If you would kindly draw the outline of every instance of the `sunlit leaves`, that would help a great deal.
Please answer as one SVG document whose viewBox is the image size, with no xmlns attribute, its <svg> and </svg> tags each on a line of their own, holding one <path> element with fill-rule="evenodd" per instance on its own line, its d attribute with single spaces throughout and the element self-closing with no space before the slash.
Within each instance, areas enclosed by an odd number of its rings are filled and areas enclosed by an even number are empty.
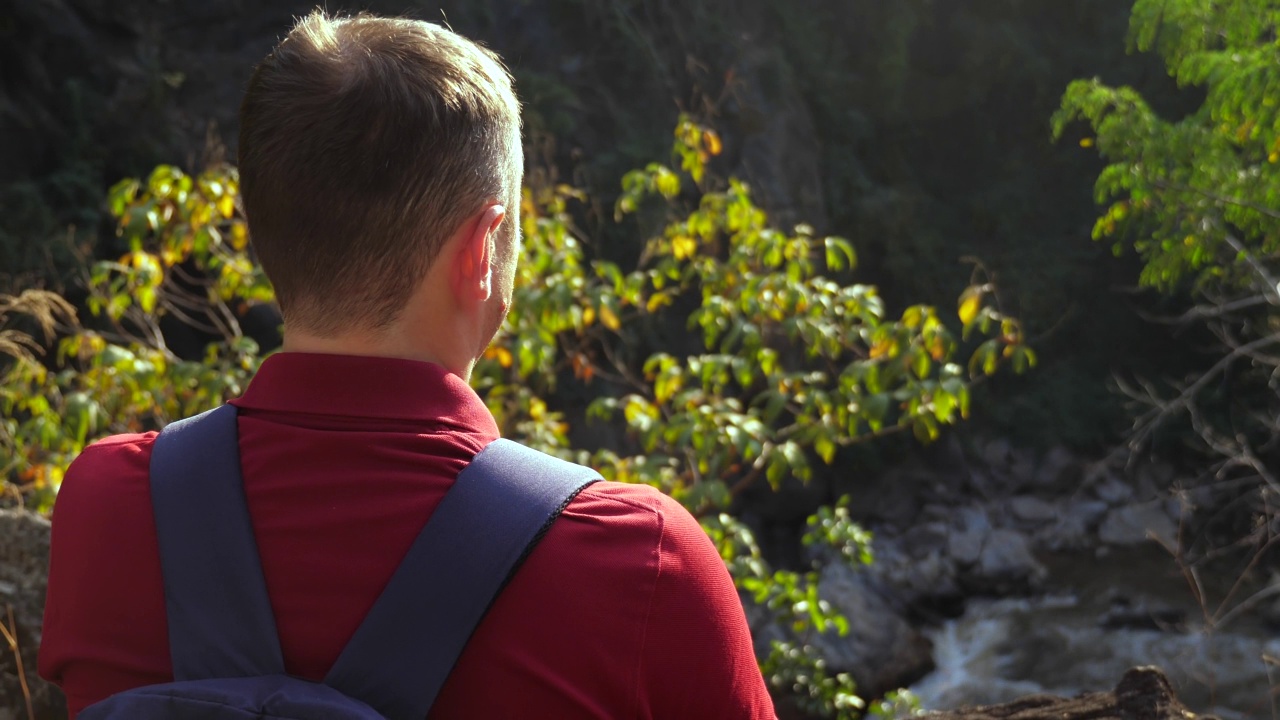
<svg viewBox="0 0 1280 720">
<path fill-rule="evenodd" d="M 986 288 L 980 286 L 967 288 L 961 295 L 958 312 L 960 320 L 967 330 L 977 318 L 979 310 L 981 309 L 983 296 L 986 291 Z"/>
<path fill-rule="evenodd" d="M 21 359 L 0 378 L 0 411 L 13 421 L 0 431 L 0 441 L 11 453 L 1 471 L 12 480 L 39 466 L 65 467 L 89 443 L 105 435 L 155 429 L 173 420 L 208 409 L 241 392 L 257 364 L 257 347 L 253 344 L 214 348 L 200 361 L 182 361 L 162 350 L 137 343 L 122 345 L 111 343 L 95 332 L 81 331 L 65 337 L 58 343 L 57 372 L 48 372 L 40 365 Z M 29 488 L 28 501 L 38 508 L 51 504 L 59 483 L 53 482 L 39 488 Z"/>
<path fill-rule="evenodd" d="M 667 221 L 651 229 L 636 266 L 628 270 L 594 258 L 575 228 L 570 202 L 579 198 L 561 184 L 526 190 L 523 225 L 525 244 L 514 307 L 500 336 L 473 373 L 473 381 L 505 432 L 550 452 L 574 458 L 562 418 L 535 403 L 569 375 L 593 397 L 584 413 L 587 427 L 622 426 L 627 439 L 587 457 L 608 479 L 652 485 L 673 496 L 700 518 L 739 587 L 796 633 L 843 631 L 847 624 L 819 597 L 815 573 L 774 570 L 763 560 L 749 530 L 726 511 L 743 488 L 808 481 L 821 466 L 837 462 L 841 448 L 888 432 L 905 431 L 927 443 L 970 413 L 971 383 L 958 341 L 934 307 L 916 305 L 890 317 L 876 287 L 846 281 L 857 257 L 848 240 L 822 236 L 803 223 L 788 232 L 772 227 L 745 184 L 731 179 L 722 189 L 684 188 L 682 177 L 704 186 L 703 164 L 720 146 L 719 137 L 685 119 L 677 129 L 674 153 L 681 163 L 679 172 L 656 163 L 625 175 L 614 211 L 618 219 L 667 207 Z M 1005 363 L 1030 366 L 1019 324 L 999 311 L 994 284 L 982 279 L 965 292 L 959 309 L 965 334 L 986 340 L 974 357 L 974 374 L 985 376 Z M 855 713 L 861 705 L 847 676 L 825 674 L 805 644 L 779 643 L 762 665 L 775 683 L 799 693 L 830 713 Z M 869 538 L 842 505 L 815 514 L 805 541 L 855 563 L 870 560 Z M 668 339 L 683 327 L 699 345 Z"/>
<path fill-rule="evenodd" d="M 667 221 L 652 230 L 634 269 L 591 258 L 590 245 L 578 238 L 563 185 L 525 191 L 524 257 L 513 311 L 494 347 L 478 365 L 472 379 L 505 431 L 544 450 L 575 458 L 562 418 L 537 403 L 560 379 L 570 375 L 593 396 L 584 414 L 587 427 L 622 426 L 627 439 L 585 457 L 609 479 L 651 485 L 670 495 L 697 514 L 739 587 L 797 640 L 775 641 L 761 666 L 773 685 L 801 697 L 805 708 L 837 717 L 855 717 L 863 710 L 849 676 L 829 673 L 803 638 L 812 633 L 845 633 L 848 624 L 819 594 L 818 573 L 773 569 L 764 560 L 749 529 L 726 511 L 745 487 L 809 481 L 822 465 L 837 463 L 841 448 L 889 432 L 906 431 L 925 443 L 938 439 L 944 427 L 969 416 L 972 382 L 956 339 L 935 308 L 918 304 L 890 317 L 876 287 L 845 281 L 857 258 L 848 240 L 822 236 L 803 223 L 786 232 L 771 226 L 744 183 L 731 180 L 721 190 L 700 189 L 692 199 L 681 178 L 705 184 L 702 165 L 719 145 L 718 137 L 683 120 L 675 140 L 680 173 L 657 163 L 626 174 L 614 212 L 618 219 L 667 207 Z M 1000 311 L 995 285 L 979 277 L 959 301 L 964 335 L 986 340 L 972 357 L 973 375 L 985 376 L 1008 362 L 1023 370 L 1033 362 L 1019 325 Z M 847 501 L 815 514 L 803 541 L 821 558 L 831 553 L 853 564 L 870 562 L 870 537 L 850 519 Z M 698 344 L 668 339 L 684 327 Z"/>
<path fill-rule="evenodd" d="M 1107 164 L 1098 177 L 1094 195 L 1103 209 L 1093 228 L 1094 238 L 1108 242 L 1116 256 L 1131 252 L 1142 262 L 1137 284 L 1170 295 L 1190 310 L 1170 321 L 1218 341 L 1217 353 L 1199 370 L 1185 376 L 1145 380 L 1131 394 L 1151 408 L 1139 417 L 1131 445 L 1135 450 L 1150 440 L 1157 427 L 1170 428 L 1175 417 L 1191 428 L 1186 437 L 1214 458 L 1205 475 L 1233 479 L 1234 494 L 1245 497 L 1242 473 L 1255 473 L 1274 486 L 1268 471 L 1276 441 L 1277 394 L 1275 353 L 1280 267 L 1280 111 L 1275 88 L 1280 87 L 1280 9 L 1273 0 L 1135 0 L 1131 17 L 1131 43 L 1136 50 L 1157 52 L 1179 85 L 1196 87 L 1201 106 L 1172 118 L 1160 115 L 1132 88 L 1108 86 L 1096 79 L 1076 81 L 1068 87 L 1052 124 L 1055 137 L 1062 138 L 1082 123 L 1097 140 L 1092 145 Z M 1036 357 L 1029 351 L 1003 350 L 1015 367 L 1035 365 Z"/>
<path fill-rule="evenodd" d="M 722 142 L 718 133 L 695 122 L 688 116 L 682 116 L 678 121 L 675 133 L 674 153 L 680 159 L 681 169 L 688 173 L 695 183 L 701 183 L 705 174 L 706 165 L 712 156 L 719 155 L 722 150 Z M 664 194 L 671 198 L 674 194 L 668 195 Z"/>
<path fill-rule="evenodd" d="M 1094 226 L 1094 238 L 1112 240 L 1117 253 L 1131 247 L 1144 261 L 1140 284 L 1169 292 L 1188 282 L 1193 289 L 1229 293 L 1254 281 L 1256 270 L 1245 257 L 1272 258 L 1280 233 L 1280 176 L 1273 158 L 1280 158 L 1280 108 L 1272 97 L 1280 82 L 1280 66 L 1274 41 L 1278 19 L 1273 4 L 1238 0 L 1222 3 L 1199 0 L 1136 0 L 1131 21 L 1132 41 L 1137 49 L 1158 51 L 1180 84 L 1204 87 L 1206 100 L 1199 111 L 1171 121 L 1157 115 L 1134 89 L 1109 87 L 1096 80 L 1074 82 L 1068 87 L 1053 125 L 1056 138 L 1064 135 L 1073 121 L 1084 120 L 1097 139 L 1081 146 L 1094 147 L 1110 163 L 1097 180 L 1096 193 L 1106 210 Z"/>
<path fill-rule="evenodd" d="M 870 564 L 873 560 L 870 533 L 851 520 L 849 512 L 850 498 L 844 497 L 834 506 L 820 508 L 818 512 L 807 520 L 807 528 L 801 542 L 806 546 L 822 546 L 836 550 L 841 558 L 851 564 Z"/>
<path fill-rule="evenodd" d="M 96 322 L 88 329 L 71 320 L 60 327 L 51 371 L 27 358 L 7 367 L 0 379 L 0 407 L 8 420 L 0 430 L 0 447 L 6 466 L 0 466 L 0 480 L 17 481 L 27 502 L 45 510 L 55 497 L 62 470 L 89 442 L 108 434 L 156 429 L 169 421 L 208 409 L 241 392 L 260 361 L 258 344 L 240 334 L 232 305 L 242 310 L 250 303 L 271 301 L 273 294 L 261 270 L 247 253 L 247 228 L 238 208 L 238 176 L 233 168 L 217 167 L 194 178 L 171 166 L 158 166 L 145 181 L 127 178 L 109 189 L 106 205 L 118 222 L 117 231 L 128 251 L 114 259 L 97 262 L 85 272 L 86 305 Z M 202 359 L 184 360 L 169 352 L 160 323 L 168 315 L 216 338 Z M 39 485 L 22 480 L 26 476 L 45 478 Z M 39 468 L 60 468 L 57 474 L 44 471 Z"/>
</svg>

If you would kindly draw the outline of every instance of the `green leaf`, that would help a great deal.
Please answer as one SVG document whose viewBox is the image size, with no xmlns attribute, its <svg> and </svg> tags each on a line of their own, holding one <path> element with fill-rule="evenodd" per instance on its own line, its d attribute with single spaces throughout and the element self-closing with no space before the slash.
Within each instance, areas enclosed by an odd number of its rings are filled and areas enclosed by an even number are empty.
<svg viewBox="0 0 1280 720">
<path fill-rule="evenodd" d="M 912 368 L 918 378 L 922 380 L 928 378 L 932 365 L 932 361 L 928 353 L 922 349 L 916 349 L 914 353 Z"/>
<path fill-rule="evenodd" d="M 940 388 L 933 393 L 932 400 L 936 419 L 940 422 L 947 423 L 951 422 L 953 414 L 958 406 L 958 397 Z"/>
<path fill-rule="evenodd" d="M 980 310 L 985 289 L 979 286 L 971 286 L 963 292 L 960 299 L 958 312 L 959 318 L 966 329 L 972 324 L 977 317 Z"/>
<path fill-rule="evenodd" d="M 829 435 L 822 431 L 814 440 L 814 449 L 822 460 L 829 465 L 833 463 L 836 455 L 836 446 Z"/>
<path fill-rule="evenodd" d="M 866 398 L 863 402 L 862 406 L 864 410 L 863 416 L 874 431 L 877 431 L 883 427 L 883 422 L 887 414 L 892 399 L 887 394 L 879 393 Z"/>
<path fill-rule="evenodd" d="M 143 286 L 137 290 L 137 298 L 139 307 L 146 313 L 150 314 L 154 312 L 157 300 L 157 293 L 155 287 L 151 286 Z"/>
<path fill-rule="evenodd" d="M 902 320 L 902 324 L 909 329 L 914 330 L 920 327 L 923 323 L 926 315 L 924 306 L 915 305 L 910 307 L 903 313 Z"/>
<path fill-rule="evenodd" d="M 939 427 L 935 418 L 929 415 L 922 415 L 916 417 L 912 424 L 914 435 L 919 442 L 926 444 L 937 440 L 940 434 Z"/>
<path fill-rule="evenodd" d="M 824 241 L 826 257 L 826 263 L 829 269 L 836 272 L 855 269 L 856 264 L 856 255 L 852 244 L 843 238 L 835 237 L 826 237 Z"/>
<path fill-rule="evenodd" d="M 779 488 L 783 479 L 785 478 L 788 468 L 785 460 L 780 453 L 773 453 L 767 462 L 766 469 L 766 478 L 768 482 L 775 490 Z"/>
<path fill-rule="evenodd" d="M 653 180 L 654 186 L 663 197 L 670 199 L 676 197 L 680 192 L 680 181 L 677 175 L 665 167 L 659 166 L 654 169 Z"/>
</svg>

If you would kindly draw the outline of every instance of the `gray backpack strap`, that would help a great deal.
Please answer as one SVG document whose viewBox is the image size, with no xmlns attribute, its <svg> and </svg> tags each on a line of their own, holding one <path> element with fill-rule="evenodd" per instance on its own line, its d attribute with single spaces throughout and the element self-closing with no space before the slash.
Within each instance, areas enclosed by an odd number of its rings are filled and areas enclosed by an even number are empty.
<svg viewBox="0 0 1280 720">
<path fill-rule="evenodd" d="M 601 478 L 594 470 L 564 461 L 501 438 L 484 448 L 460 475 L 424 527 L 386 587 L 326 677 L 325 683 L 349 696 L 359 698 L 392 720 L 423 720 L 474 631 L 501 590 L 569 502 L 586 486 Z"/>
<path fill-rule="evenodd" d="M 155 440 L 150 461 L 151 498 L 158 537 L 173 674 L 176 681 L 282 674 L 285 668 L 241 478 L 236 407 L 224 405 L 213 410 L 167 425 Z"/>
</svg>

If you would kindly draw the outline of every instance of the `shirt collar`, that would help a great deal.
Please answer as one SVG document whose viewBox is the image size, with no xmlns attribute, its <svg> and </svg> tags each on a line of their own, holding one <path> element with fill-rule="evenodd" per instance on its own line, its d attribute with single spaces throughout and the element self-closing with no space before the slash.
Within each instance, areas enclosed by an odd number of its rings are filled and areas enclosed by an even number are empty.
<svg viewBox="0 0 1280 720">
<path fill-rule="evenodd" d="M 237 407 L 252 410 L 425 421 L 498 436 L 496 423 L 484 403 L 466 382 L 437 364 L 403 359 L 360 356 L 279 352 L 266 359 L 242 396 L 233 402 Z"/>
</svg>

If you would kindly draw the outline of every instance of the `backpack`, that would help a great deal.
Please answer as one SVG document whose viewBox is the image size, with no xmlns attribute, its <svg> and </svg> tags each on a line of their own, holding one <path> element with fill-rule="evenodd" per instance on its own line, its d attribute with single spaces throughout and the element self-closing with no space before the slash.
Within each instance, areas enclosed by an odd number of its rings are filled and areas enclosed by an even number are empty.
<svg viewBox="0 0 1280 720">
<path fill-rule="evenodd" d="M 471 635 L 502 588 L 567 504 L 585 487 L 601 477 L 594 471 L 501 439 L 489 444 L 460 474 L 322 683 L 316 683 L 286 675 L 240 475 L 236 409 L 228 405 L 167 426 L 155 440 L 150 468 L 152 501 L 159 540 L 174 682 L 137 688 L 114 695 L 81 711 L 79 720 L 214 719 L 423 720 Z"/>
</svg>

